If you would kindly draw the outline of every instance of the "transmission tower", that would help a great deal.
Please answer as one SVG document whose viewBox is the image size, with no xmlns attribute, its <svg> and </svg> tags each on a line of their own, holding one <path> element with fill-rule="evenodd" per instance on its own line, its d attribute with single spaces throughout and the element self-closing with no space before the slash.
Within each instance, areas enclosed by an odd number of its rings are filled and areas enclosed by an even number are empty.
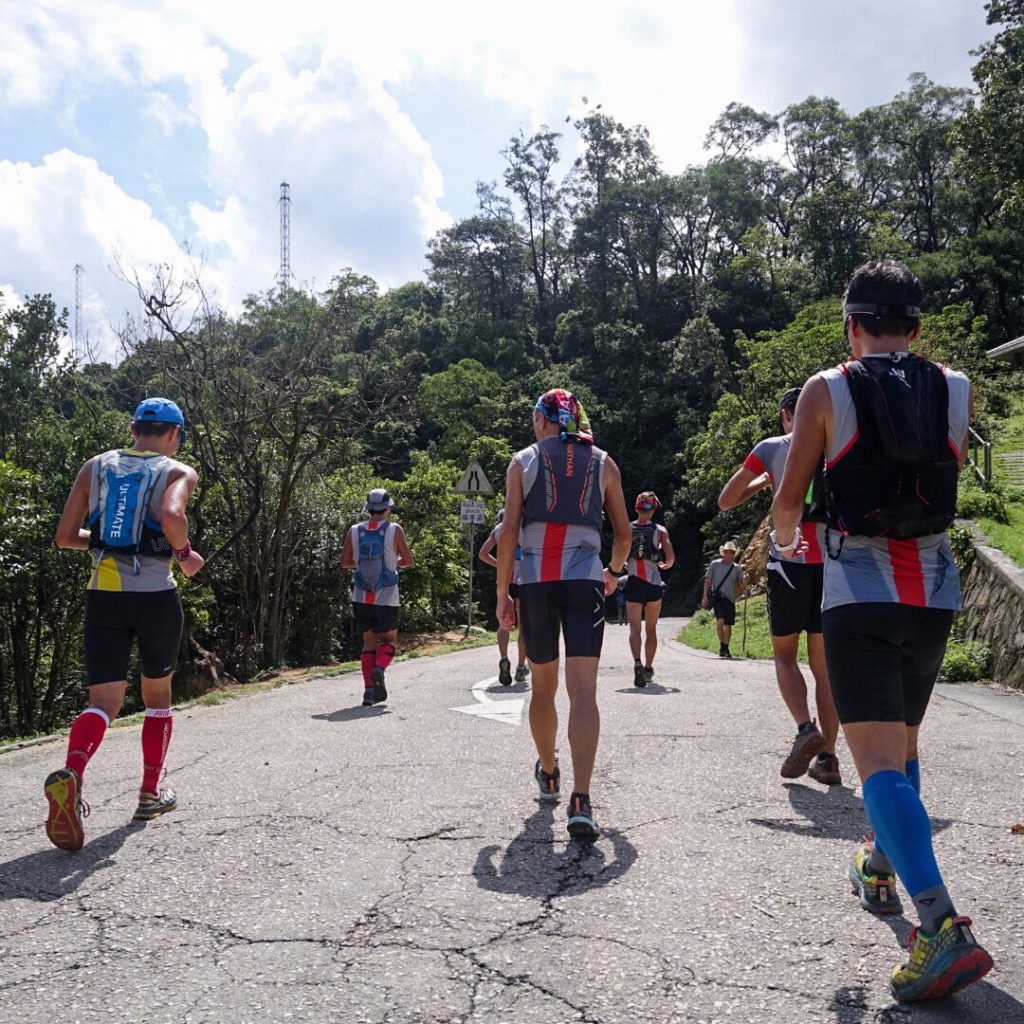
<svg viewBox="0 0 1024 1024">
<path fill-rule="evenodd" d="M 279 287 L 283 290 L 290 287 L 291 283 L 290 254 L 290 191 L 288 182 L 282 182 L 280 188 L 280 254 Z"/>
<path fill-rule="evenodd" d="M 81 339 L 82 331 L 82 284 L 84 272 L 84 267 L 77 262 L 74 267 L 75 281 L 75 296 L 73 338 L 73 349 L 72 354 L 75 361 L 77 361 L 82 351 Z"/>
</svg>

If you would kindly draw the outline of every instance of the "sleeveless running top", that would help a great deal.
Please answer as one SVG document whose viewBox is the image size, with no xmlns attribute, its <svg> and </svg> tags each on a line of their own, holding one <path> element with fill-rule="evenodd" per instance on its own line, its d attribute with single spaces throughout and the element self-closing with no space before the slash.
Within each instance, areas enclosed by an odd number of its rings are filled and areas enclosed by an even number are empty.
<svg viewBox="0 0 1024 1024">
<path fill-rule="evenodd" d="M 547 438 L 517 453 L 514 458 L 523 468 L 524 506 L 523 510 L 521 584 L 571 579 L 602 580 L 601 529 L 603 518 L 603 470 L 607 453 L 593 445 L 562 441 L 558 438 Z"/>
<path fill-rule="evenodd" d="M 354 525 L 349 532 L 353 553 L 358 565 L 359 555 L 360 532 L 361 528 L 372 531 L 389 526 L 385 531 L 383 557 L 385 567 L 397 577 L 398 569 L 398 555 L 396 541 L 397 530 L 391 520 L 369 520 Z M 352 602 L 394 607 L 400 606 L 399 583 L 376 590 L 366 590 L 358 584 L 358 573 L 354 573 L 354 578 L 351 598 Z"/>
<path fill-rule="evenodd" d="M 509 583 L 513 585 L 521 583 L 521 577 L 522 551 L 521 545 L 517 545 L 515 560 L 513 569 L 510 575 Z M 504 522 L 496 524 L 493 530 L 492 535 L 496 545 L 499 540 L 504 527 Z"/>
<path fill-rule="evenodd" d="M 841 535 L 829 530 L 826 540 L 823 610 L 847 604 L 877 602 L 955 610 L 960 608 L 961 596 L 959 579 L 947 532 L 902 540 L 888 538 Z M 845 378 L 845 366 L 839 366 L 817 374 L 828 385 L 833 411 L 832 434 L 826 456 L 826 466 L 834 466 L 853 445 L 858 435 L 856 408 Z M 948 389 L 948 445 L 958 453 L 967 432 L 969 417 L 969 383 L 964 374 L 942 367 Z"/>
<path fill-rule="evenodd" d="M 159 517 L 170 473 L 182 464 L 159 453 L 137 449 L 112 449 L 95 459 L 90 468 L 88 521 L 93 524 L 101 513 L 101 465 L 121 454 L 147 460 L 154 478 L 146 502 L 147 538 L 150 548 L 166 550 L 164 554 L 124 554 L 100 547 L 97 527 L 93 526 L 89 552 L 94 567 L 87 584 L 87 589 L 111 592 L 151 592 L 176 588 L 176 583 L 170 567 L 171 548 L 159 527 Z"/>
<path fill-rule="evenodd" d="M 790 435 L 768 437 L 757 444 L 744 461 L 743 466 L 755 475 L 768 474 L 771 488 L 775 490 L 781 482 L 790 446 Z M 811 564 L 822 564 L 823 558 L 825 528 L 824 523 L 804 519 L 801 523 L 801 533 L 808 545 L 807 553 L 798 558 L 788 560 Z M 774 545 L 769 540 L 769 557 L 777 561 L 780 557 Z"/>
</svg>

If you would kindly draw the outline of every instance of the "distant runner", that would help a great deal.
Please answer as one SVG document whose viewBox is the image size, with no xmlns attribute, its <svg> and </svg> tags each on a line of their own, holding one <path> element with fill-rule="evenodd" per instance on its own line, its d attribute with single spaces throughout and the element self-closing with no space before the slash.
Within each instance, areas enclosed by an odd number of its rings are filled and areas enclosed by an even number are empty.
<svg viewBox="0 0 1024 1024">
<path fill-rule="evenodd" d="M 362 705 L 369 706 L 386 701 L 388 697 L 385 681 L 385 673 L 395 654 L 400 603 L 398 570 L 415 564 L 403 527 L 389 519 L 394 502 L 386 490 L 378 488 L 368 494 L 365 507 L 370 518 L 353 526 L 346 536 L 340 560 L 341 568 L 355 570 L 351 599 L 355 621 L 364 638 L 360 661 L 364 684 Z"/>
<path fill-rule="evenodd" d="M 736 615 L 736 602 L 746 583 L 746 579 L 741 567 L 736 561 L 739 548 L 731 539 L 719 548 L 720 558 L 713 560 L 706 571 L 701 606 L 706 609 L 711 608 L 715 617 L 717 634 L 720 643 L 719 658 L 732 659 L 729 646 Z"/>
<path fill-rule="evenodd" d="M 49 808 L 45 832 L 54 846 L 73 852 L 84 844 L 83 818 L 89 811 L 81 796 L 85 769 L 123 704 L 132 644 L 137 641 L 142 673 L 141 696 L 146 709 L 141 732 L 143 773 L 134 820 L 148 821 L 178 806 L 173 790 L 159 786 L 172 732 L 171 683 L 181 640 L 183 612 L 171 566 L 172 558 L 187 577 L 201 571 L 205 560 L 190 546 L 185 508 L 198 482 L 195 470 L 172 458 L 186 438 L 181 408 L 166 398 L 150 398 L 138 405 L 130 428 L 135 443 L 131 448 L 109 451 L 88 460 L 79 471 L 66 502 L 54 539 L 61 549 L 89 551 L 94 567 L 87 586 L 84 643 L 89 705 L 73 722 L 68 740 L 65 767 L 50 774 L 43 785 Z"/>
<path fill-rule="evenodd" d="M 634 506 L 638 517 L 631 525 L 632 536 L 628 565 L 629 576 L 624 593 L 629 624 L 629 643 L 634 662 L 634 686 L 645 687 L 654 677 L 653 662 L 657 648 L 657 625 L 661 611 L 664 588 L 661 572 L 670 568 L 676 561 L 667 528 L 652 521 L 661 504 L 654 491 L 645 491 L 638 495 Z M 645 627 L 643 650 L 645 660 L 641 661 L 641 624 Z"/>
<path fill-rule="evenodd" d="M 514 681 L 521 682 L 528 678 L 529 670 L 527 664 L 525 641 L 521 625 L 519 599 L 519 576 L 521 561 L 521 549 L 517 546 L 515 569 L 509 583 L 509 592 L 514 602 L 516 619 L 519 624 L 517 639 L 518 658 Z M 497 642 L 499 650 L 499 682 L 505 686 L 510 686 L 513 680 L 508 653 L 510 633 L 499 622 L 497 633 Z M 496 567 L 498 563 L 497 559 L 492 553 L 496 548 L 503 527 L 504 509 L 498 512 L 498 521 L 479 551 L 478 556 L 483 563 Z"/>
<path fill-rule="evenodd" d="M 565 640 L 565 676 L 570 705 L 568 733 L 573 762 L 574 788 L 569 800 L 567 829 L 574 838 L 591 842 L 599 833 L 590 799 L 590 787 L 600 728 L 595 686 L 604 630 L 604 598 L 612 593 L 629 554 L 630 528 L 622 491 L 619 469 L 607 453 L 594 445 L 589 422 L 578 400 L 568 390 L 556 389 L 544 393 L 536 403 L 532 422 L 537 442 L 517 453 L 507 471 L 504 527 L 498 541 L 497 615 L 506 630 L 515 626 L 515 611 L 507 583 L 515 561 L 516 537 L 521 536 L 522 556 L 520 600 L 527 651 L 533 674 L 529 721 L 538 756 L 533 774 L 542 800 L 557 800 L 560 795 L 560 770 L 556 755 L 558 724 L 555 699 L 558 684 L 559 636 Z M 615 532 L 610 567 L 601 568 L 601 534 L 604 508 Z"/>
<path fill-rule="evenodd" d="M 786 778 L 797 778 L 805 773 L 824 785 L 841 785 L 840 767 L 835 752 L 839 723 L 829 682 L 821 623 L 823 572 L 824 523 L 804 519 L 801 530 L 808 549 L 799 559 L 783 561 L 770 544 L 767 568 L 768 613 L 776 676 L 782 697 L 796 724 L 797 734 L 779 773 Z M 792 431 L 793 415 L 801 389 L 792 387 L 783 394 L 778 408 L 782 435 L 769 437 L 759 442 L 723 489 L 717 503 L 724 511 L 743 504 L 765 487 L 777 488 L 781 482 Z M 815 699 L 822 729 L 810 718 L 806 682 L 797 661 L 800 635 L 805 631 L 809 665 L 815 681 Z"/>
<path fill-rule="evenodd" d="M 970 919 L 957 914 L 935 860 L 930 819 L 922 802 L 918 736 L 961 598 L 958 574 L 947 531 L 955 515 L 958 473 L 966 457 L 971 401 L 967 377 L 909 353 L 921 330 L 922 284 L 904 265 L 889 260 L 863 265 L 853 275 L 844 298 L 844 325 L 853 360 L 809 378 L 798 401 L 789 457 L 774 503 L 774 547 L 784 558 L 805 551 L 800 525 L 809 484 L 823 456 L 828 524 L 823 611 L 824 642 L 835 703 L 860 778 L 865 807 L 877 839 L 854 850 L 849 869 L 850 882 L 865 909 L 884 914 L 899 913 L 894 871 L 908 891 L 922 923 L 910 931 L 907 963 L 894 969 L 890 984 L 897 1000 L 912 1001 L 950 995 L 986 975 L 993 959 L 973 938 Z"/>
</svg>

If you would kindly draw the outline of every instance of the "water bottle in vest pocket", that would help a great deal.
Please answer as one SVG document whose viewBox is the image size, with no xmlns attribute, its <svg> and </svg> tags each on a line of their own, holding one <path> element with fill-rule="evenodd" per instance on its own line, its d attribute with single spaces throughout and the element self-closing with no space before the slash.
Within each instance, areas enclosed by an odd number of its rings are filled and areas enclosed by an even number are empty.
<svg viewBox="0 0 1024 1024">
<path fill-rule="evenodd" d="M 168 460 L 134 455 L 119 450 L 101 455 L 97 472 L 98 494 L 90 515 L 90 546 L 125 554 L 156 553 L 152 543 L 154 537 L 162 537 L 160 524 L 149 515 L 148 505 L 159 476 L 159 471 Z"/>
<path fill-rule="evenodd" d="M 357 568 L 355 576 L 355 585 L 365 591 L 373 592 L 398 584 L 398 573 L 388 568 L 385 559 L 385 546 L 387 532 L 390 524 L 385 522 L 376 529 L 371 529 L 369 524 L 361 524 L 358 529 L 358 541 Z"/>
</svg>

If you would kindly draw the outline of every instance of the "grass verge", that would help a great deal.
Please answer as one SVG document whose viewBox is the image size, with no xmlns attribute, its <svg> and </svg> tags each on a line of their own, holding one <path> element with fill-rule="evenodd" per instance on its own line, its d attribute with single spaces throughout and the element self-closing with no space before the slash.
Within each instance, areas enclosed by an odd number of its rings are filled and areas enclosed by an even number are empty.
<svg viewBox="0 0 1024 1024">
<path fill-rule="evenodd" d="M 737 620 L 733 630 L 730 648 L 734 656 L 762 659 L 769 659 L 773 657 L 767 611 L 766 596 L 762 594 L 742 600 L 737 605 Z M 699 609 L 677 638 L 688 646 L 718 654 L 719 648 L 715 620 L 710 611 Z M 807 663 L 806 640 L 803 635 L 800 641 L 798 657 L 800 661 Z M 746 615 L 746 629 L 744 642 L 744 611 Z"/>
</svg>

